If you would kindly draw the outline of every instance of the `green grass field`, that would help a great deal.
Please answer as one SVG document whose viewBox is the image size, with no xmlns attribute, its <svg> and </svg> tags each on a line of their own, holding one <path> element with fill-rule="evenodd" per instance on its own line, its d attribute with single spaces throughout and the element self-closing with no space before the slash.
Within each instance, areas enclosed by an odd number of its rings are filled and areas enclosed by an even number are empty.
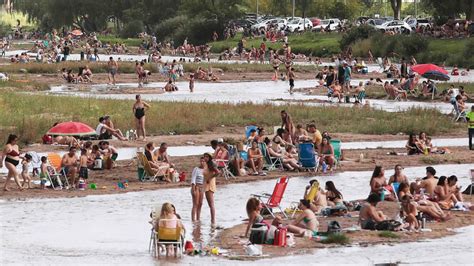
<svg viewBox="0 0 474 266">
<path fill-rule="evenodd" d="M 282 109 L 286 109 L 292 116 L 295 123 L 305 124 L 314 120 L 321 131 L 357 133 L 362 134 L 396 134 L 400 132 L 407 133 L 424 131 L 431 135 L 460 132 L 465 129 L 465 124 L 453 124 L 447 116 L 432 110 L 412 109 L 406 112 L 392 113 L 377 110 L 357 108 L 348 109 L 330 106 L 326 107 L 315 107 L 300 105 L 293 105 L 275 106 L 271 104 L 258 105 L 249 103 L 236 104 L 177 102 L 151 102 L 151 109 L 147 110 L 147 129 L 149 134 L 156 135 L 168 134 L 173 131 L 179 134 L 192 134 L 207 131 L 222 126 L 239 126 L 243 127 L 250 124 L 272 127 L 281 123 L 279 114 Z M 99 117 L 107 114 L 111 115 L 115 125 L 119 128 L 124 129 L 134 128 L 134 120 L 131 112 L 132 100 L 113 100 L 60 96 L 42 95 L 4 91 L 0 89 L 0 112 L 5 115 L 0 116 L 0 139 L 4 139 L 8 134 L 13 133 L 20 135 L 23 142 L 28 143 L 38 141 L 43 134 L 56 122 L 67 121 L 81 121 L 95 127 Z"/>
</svg>

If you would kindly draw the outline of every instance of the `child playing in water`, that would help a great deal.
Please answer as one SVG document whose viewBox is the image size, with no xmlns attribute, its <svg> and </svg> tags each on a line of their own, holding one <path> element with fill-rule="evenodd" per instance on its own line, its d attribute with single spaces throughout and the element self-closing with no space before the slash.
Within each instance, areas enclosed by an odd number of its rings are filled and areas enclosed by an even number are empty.
<svg viewBox="0 0 474 266">
<path fill-rule="evenodd" d="M 42 156 L 41 159 L 40 176 L 40 181 L 41 189 L 46 189 L 47 176 L 48 174 L 47 158 L 46 156 Z"/>
<path fill-rule="evenodd" d="M 29 174 L 29 165 L 32 159 L 32 157 L 30 154 L 26 154 L 22 162 L 22 171 L 21 175 L 23 179 L 23 183 L 22 186 L 24 187 L 26 183 L 28 184 L 28 188 L 31 189 L 31 178 Z"/>
<path fill-rule="evenodd" d="M 87 150 L 85 149 L 81 149 L 80 164 L 79 174 L 79 178 L 88 179 L 88 166 L 87 168 L 88 161 Z"/>
</svg>

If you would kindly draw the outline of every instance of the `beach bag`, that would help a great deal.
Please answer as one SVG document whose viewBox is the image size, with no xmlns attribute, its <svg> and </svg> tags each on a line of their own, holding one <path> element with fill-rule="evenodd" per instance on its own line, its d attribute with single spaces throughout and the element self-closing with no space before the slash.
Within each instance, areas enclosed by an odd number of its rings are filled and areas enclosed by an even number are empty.
<svg viewBox="0 0 474 266">
<path fill-rule="evenodd" d="M 257 223 L 252 226 L 249 239 L 252 244 L 264 244 L 266 239 L 267 229 L 267 225 L 263 223 Z"/>
<path fill-rule="evenodd" d="M 381 222 L 380 222 L 375 225 L 375 229 L 381 231 L 393 231 L 398 227 L 402 224 L 401 223 L 397 221 L 393 220 L 386 220 Z"/>
<path fill-rule="evenodd" d="M 341 231 L 341 226 L 338 221 L 331 221 L 330 223 L 329 221 L 327 232 L 330 233 L 340 233 Z"/>
</svg>

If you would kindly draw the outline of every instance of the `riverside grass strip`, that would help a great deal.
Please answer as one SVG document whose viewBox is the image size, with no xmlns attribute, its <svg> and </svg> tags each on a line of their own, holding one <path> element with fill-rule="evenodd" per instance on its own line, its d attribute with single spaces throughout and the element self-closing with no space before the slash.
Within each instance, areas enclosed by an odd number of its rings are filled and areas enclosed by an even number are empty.
<svg viewBox="0 0 474 266">
<path fill-rule="evenodd" d="M 279 106 L 268 104 L 259 105 L 250 103 L 231 104 L 222 103 L 165 102 L 159 101 L 152 101 L 146 117 L 147 134 L 160 135 L 172 133 L 179 134 L 196 134 L 223 126 L 233 127 L 254 124 L 271 127 L 281 124 L 280 111 L 284 109 L 288 111 L 292 117 L 294 122 L 304 124 L 314 120 L 319 130 L 340 133 L 344 132 L 362 134 L 389 134 L 426 132 L 431 135 L 462 132 L 466 129 L 464 124 L 453 124 L 449 117 L 435 110 L 427 110 L 416 108 L 403 112 L 393 113 L 367 108 L 316 107 L 294 104 Z M 100 116 L 111 115 L 113 122 L 117 128 L 125 129 L 134 128 L 134 120 L 132 112 L 133 100 L 118 100 L 46 95 L 5 91 L 0 94 L 0 139 L 5 139 L 8 134 L 12 133 L 20 135 L 23 143 L 38 142 L 43 134 L 56 122 L 71 121 L 80 121 L 95 127 Z"/>
</svg>

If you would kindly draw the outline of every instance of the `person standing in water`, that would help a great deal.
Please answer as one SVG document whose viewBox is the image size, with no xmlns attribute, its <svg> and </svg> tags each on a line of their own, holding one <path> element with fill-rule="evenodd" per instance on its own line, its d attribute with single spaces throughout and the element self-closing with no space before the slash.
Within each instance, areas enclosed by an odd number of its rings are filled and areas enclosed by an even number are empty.
<svg viewBox="0 0 474 266">
<path fill-rule="evenodd" d="M 204 182 L 204 186 L 205 196 L 209 206 L 211 215 L 211 227 L 216 227 L 215 210 L 214 198 L 214 194 L 216 191 L 216 178 L 219 173 L 219 171 L 213 161 L 212 155 L 206 152 L 203 156 L 206 164 L 203 169 Z"/>
<path fill-rule="evenodd" d="M 150 105 L 145 102 L 141 100 L 141 96 L 139 94 L 137 95 L 136 96 L 136 101 L 133 106 L 132 110 L 135 117 L 137 136 L 138 140 L 142 135 L 144 141 L 146 137 L 145 124 L 145 110 L 146 108 L 150 108 Z"/>
<path fill-rule="evenodd" d="M 109 59 L 108 66 L 108 74 L 109 84 L 116 85 L 116 81 L 115 77 L 118 71 L 118 63 L 112 58 L 114 57 L 110 57 Z"/>
<path fill-rule="evenodd" d="M 194 82 L 195 84 L 194 74 L 190 74 L 189 83 L 189 87 L 191 94 L 194 90 Z"/>
<path fill-rule="evenodd" d="M 288 73 L 289 83 L 290 89 L 289 91 L 292 96 L 293 92 L 294 84 L 294 78 L 295 80 L 296 76 L 294 72 L 294 68 L 292 67 L 291 67 Z"/>
</svg>

